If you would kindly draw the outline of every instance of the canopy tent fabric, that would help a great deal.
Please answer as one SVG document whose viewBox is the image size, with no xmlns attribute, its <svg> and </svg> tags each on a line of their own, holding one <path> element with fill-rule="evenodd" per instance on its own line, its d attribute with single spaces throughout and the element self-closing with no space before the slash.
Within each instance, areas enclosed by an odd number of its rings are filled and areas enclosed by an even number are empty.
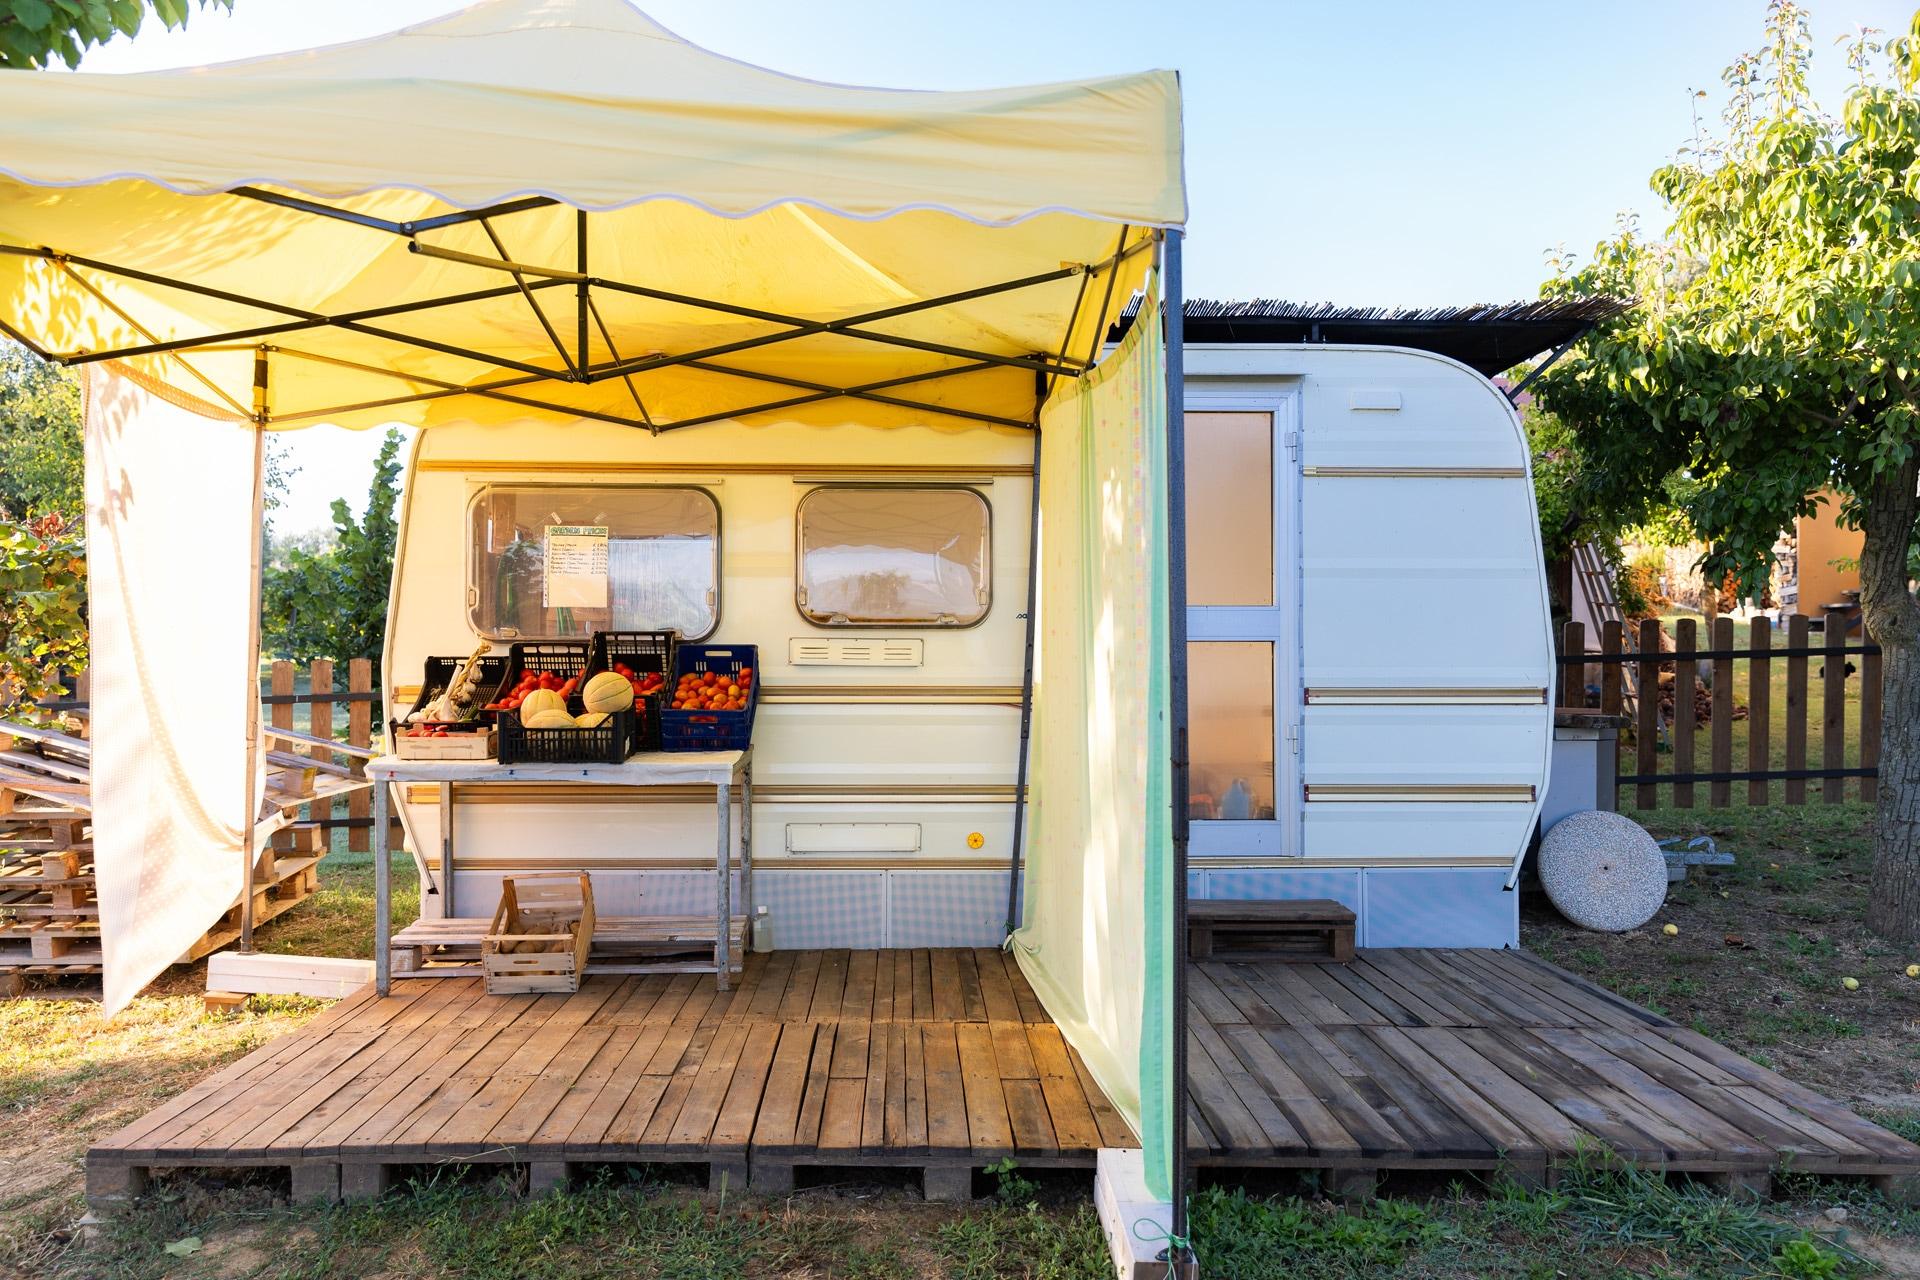
<svg viewBox="0 0 1920 1280">
<path fill-rule="evenodd" d="M 241 672 L 249 659 L 248 581 L 255 430 L 243 420 L 202 418 L 101 367 L 86 382 L 85 459 L 92 691 L 96 710 L 91 778 L 105 1013 L 117 1012 L 197 941 L 236 902 L 244 874 L 240 820 L 247 807 L 247 709 Z"/>
<path fill-rule="evenodd" d="M 861 388 L 860 421 L 1032 421 L 1036 372 L 1077 372 L 1092 362 L 1106 322 L 1139 282 L 1150 234 L 1184 221 L 1178 83 L 1170 71 L 978 93 L 931 93 L 830 86 L 749 66 L 689 45 L 620 0 L 490 0 L 446 18 L 358 43 L 205 68 L 124 75 L 9 72 L 0 86 L 0 326 L 48 353 L 92 359 L 117 351 L 145 376 L 250 413 L 255 347 L 271 346 L 269 426 L 509 419 L 537 406 L 660 427 L 763 405 L 777 386 L 785 415 L 840 422 L 851 412 L 834 390 Z"/>
<path fill-rule="evenodd" d="M 1165 519 L 1165 403 L 1150 392 L 1164 358 L 1156 325 L 1137 325 L 1113 373 L 1093 370 L 1111 318 L 1147 277 L 1150 252 L 1185 221 L 1178 80 L 1170 71 L 979 93 L 914 93 L 819 84 L 744 65 L 687 44 L 619 0 L 488 0 L 458 14 L 370 41 L 215 67 L 124 76 L 0 72 L 0 332 L 69 365 L 109 361 L 125 381 L 171 404 L 248 418 L 259 427 L 598 419 L 663 431 L 724 418 L 1034 428 L 1048 387 L 1070 384 L 1047 411 L 1048 660 L 1101 663 L 1076 695 L 1071 667 L 1050 667 L 1022 962 L 1144 1142 L 1162 1192 L 1170 1186 L 1166 625 L 1164 537 L 1129 521 Z M 221 431 L 216 423 L 154 417 L 156 439 Z M 150 553 L 198 551 L 171 527 L 155 533 Z M 1072 706 L 1099 717 L 1112 736 L 1096 741 Z M 95 590 L 117 591 L 123 566 L 104 566 Z M 144 599 L 140 626 L 177 616 Z M 240 763 L 217 767 L 239 787 Z"/>
<path fill-rule="evenodd" d="M 1023 923 L 1012 942 L 1024 972 L 1103 1089 L 1141 1135 L 1150 1189 L 1167 1199 L 1171 1182 L 1173 843 L 1170 791 L 1165 349 L 1157 302 L 1150 293 L 1140 318 L 1118 350 L 1091 374 L 1064 387 L 1043 409 L 1033 755 Z"/>
</svg>

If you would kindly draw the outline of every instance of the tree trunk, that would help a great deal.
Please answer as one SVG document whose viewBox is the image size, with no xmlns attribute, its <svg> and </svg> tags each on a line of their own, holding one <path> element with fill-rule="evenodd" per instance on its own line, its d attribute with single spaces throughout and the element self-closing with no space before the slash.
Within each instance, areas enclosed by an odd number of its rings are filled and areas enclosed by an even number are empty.
<svg viewBox="0 0 1920 1280">
<path fill-rule="evenodd" d="M 1884 707 L 1879 767 L 1879 798 L 1874 827 L 1874 854 L 1867 923 L 1877 933 L 1902 941 L 1920 941 L 1920 607 L 1908 585 L 1907 557 L 1920 507 L 1920 459 L 1910 459 L 1904 466 L 1879 478 L 1862 495 L 1861 601 L 1866 632 L 1883 650 Z"/>
</svg>

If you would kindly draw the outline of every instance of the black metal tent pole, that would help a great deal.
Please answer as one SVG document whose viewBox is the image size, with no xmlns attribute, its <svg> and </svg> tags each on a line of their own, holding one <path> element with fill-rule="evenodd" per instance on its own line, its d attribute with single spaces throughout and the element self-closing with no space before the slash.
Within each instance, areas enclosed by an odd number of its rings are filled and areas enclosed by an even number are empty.
<svg viewBox="0 0 1920 1280">
<path fill-rule="evenodd" d="M 243 811 L 239 832 L 242 868 L 239 951 L 246 955 L 254 950 L 256 874 L 259 854 L 254 837 L 260 804 L 257 789 L 261 751 L 261 703 L 259 685 L 265 497 L 264 482 L 264 441 L 270 416 L 268 348 L 256 348 L 253 361 L 252 448 L 248 606 L 247 698 L 245 704 L 245 733 Z"/>
<path fill-rule="evenodd" d="M 1005 933 L 1008 938 L 1019 928 L 1019 896 L 1022 847 L 1025 833 L 1026 793 L 1029 777 L 1037 615 L 1038 554 L 1040 549 L 1041 479 L 1043 435 L 1039 417 L 1046 398 L 1050 379 L 1037 373 L 1033 437 L 1024 651 L 1012 841 L 1010 850 Z"/>
<path fill-rule="evenodd" d="M 1014 823 L 1009 859 L 1005 934 L 1009 940 L 1019 927 L 1020 885 L 1026 823 L 1026 794 L 1030 771 L 1033 692 L 1036 649 L 1038 556 L 1040 549 L 1041 492 L 1043 433 L 1040 416 L 1054 384 L 1055 376 L 1036 372 L 1030 505 L 1027 590 L 1019 741 L 1014 798 Z M 1082 274 L 1057 353 L 1065 361 L 1092 276 L 1105 266 L 1116 272 L 1127 253 L 1124 227 L 1121 240 L 1108 264 Z M 1104 314 L 1096 319 L 1096 329 L 1104 320 Z"/>
<path fill-rule="evenodd" d="M 1187 964 L 1186 960 L 1189 762 L 1188 752 L 1186 519 L 1185 507 L 1183 234 L 1177 227 L 1164 232 L 1162 289 L 1166 368 L 1168 628 L 1169 659 L 1168 690 L 1172 846 L 1171 1119 L 1171 1225 L 1170 1262 L 1188 1262 L 1191 1256 L 1184 1243 L 1187 1233 L 1187 1157 L 1185 1115 L 1187 1091 Z"/>
</svg>

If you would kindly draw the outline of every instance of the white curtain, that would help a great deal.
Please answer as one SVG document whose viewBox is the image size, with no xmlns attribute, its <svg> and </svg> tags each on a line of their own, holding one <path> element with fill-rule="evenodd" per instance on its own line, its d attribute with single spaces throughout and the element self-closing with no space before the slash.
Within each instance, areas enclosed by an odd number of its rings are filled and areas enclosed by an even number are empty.
<svg viewBox="0 0 1920 1280">
<path fill-rule="evenodd" d="M 1088 375 L 1062 387 L 1042 409 L 1041 523 L 1029 839 L 1026 851 L 1024 924 L 1012 941 L 1023 970 L 1106 1094 L 1142 1138 L 1150 1190 L 1168 1198 L 1173 1120 L 1171 1069 L 1171 839 L 1167 604 L 1164 344 L 1155 284 L 1150 278 L 1138 318 L 1123 343 Z"/>
<path fill-rule="evenodd" d="M 85 458 L 94 753 L 92 771 L 94 842 L 103 951 L 105 1013 L 116 1013 L 199 939 L 239 899 L 245 778 L 250 545 L 252 531 L 253 429 L 244 421 L 170 394 L 164 399 L 118 371 L 94 365 L 87 379 Z"/>
</svg>

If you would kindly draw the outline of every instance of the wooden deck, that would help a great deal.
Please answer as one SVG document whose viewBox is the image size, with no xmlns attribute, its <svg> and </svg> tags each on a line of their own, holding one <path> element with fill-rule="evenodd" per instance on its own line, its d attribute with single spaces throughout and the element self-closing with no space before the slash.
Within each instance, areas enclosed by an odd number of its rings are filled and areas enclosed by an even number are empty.
<svg viewBox="0 0 1920 1280">
<path fill-rule="evenodd" d="M 1322 1168 L 1347 1193 L 1363 1193 L 1380 1170 L 1501 1168 L 1544 1181 L 1582 1150 L 1605 1150 L 1636 1163 L 1672 1171 L 1711 1174 L 1757 1194 L 1778 1170 L 1865 1176 L 1908 1200 L 1920 1175 L 1920 1149 L 1829 1100 L 1693 1032 L 1523 951 L 1362 951 L 1351 964 L 1201 963 L 1190 968 L 1189 1144 L 1198 1165 Z"/>
<path fill-rule="evenodd" d="M 751 956 L 735 989 L 717 994 L 711 975 L 589 976 L 575 995 L 487 996 L 472 977 L 400 984 L 384 999 L 363 988 L 296 1032 L 248 1056 L 92 1148 L 87 1161 L 89 1198 L 104 1204 L 138 1192 L 153 1168 L 289 1167 L 298 1198 L 377 1194 L 398 1167 L 451 1161 L 525 1163 L 534 1187 L 558 1186 L 578 1164 L 688 1162 L 707 1165 L 713 1181 L 777 1192 L 792 1186 L 795 1165 L 900 1166 L 922 1170 L 929 1199 L 968 1196 L 974 1169 L 1011 1155 L 1027 1165 L 1091 1166 L 1097 1147 L 1134 1144 L 1133 1136 L 1058 1032 L 1011 958 L 996 950 L 784 952 Z"/>
<path fill-rule="evenodd" d="M 917 1169 L 932 1199 L 968 1195 L 974 1170 L 1010 1155 L 1026 1166 L 1091 1167 L 1095 1149 L 1135 1142 L 1007 955 L 991 949 L 754 954 L 733 992 L 698 974 L 589 977 L 576 995 L 488 997 L 472 977 L 400 984 L 384 999 L 365 989 L 104 1140 L 88 1153 L 88 1196 L 102 1206 L 138 1192 L 154 1168 L 285 1167 L 301 1199 L 377 1194 L 400 1168 L 446 1162 L 520 1163 L 536 1189 L 562 1184 L 578 1166 L 623 1162 L 703 1164 L 714 1181 L 776 1193 L 792 1186 L 798 1165 Z M 1196 1165 L 1318 1169 L 1342 1195 L 1366 1194 L 1381 1171 L 1502 1169 L 1539 1182 L 1593 1149 L 1666 1170 L 1711 1174 L 1754 1193 L 1780 1168 L 1866 1177 L 1907 1198 L 1920 1175 L 1920 1149 L 1703 1037 L 1520 951 L 1362 951 L 1351 964 L 1204 963 L 1191 966 L 1188 1137 Z"/>
</svg>

